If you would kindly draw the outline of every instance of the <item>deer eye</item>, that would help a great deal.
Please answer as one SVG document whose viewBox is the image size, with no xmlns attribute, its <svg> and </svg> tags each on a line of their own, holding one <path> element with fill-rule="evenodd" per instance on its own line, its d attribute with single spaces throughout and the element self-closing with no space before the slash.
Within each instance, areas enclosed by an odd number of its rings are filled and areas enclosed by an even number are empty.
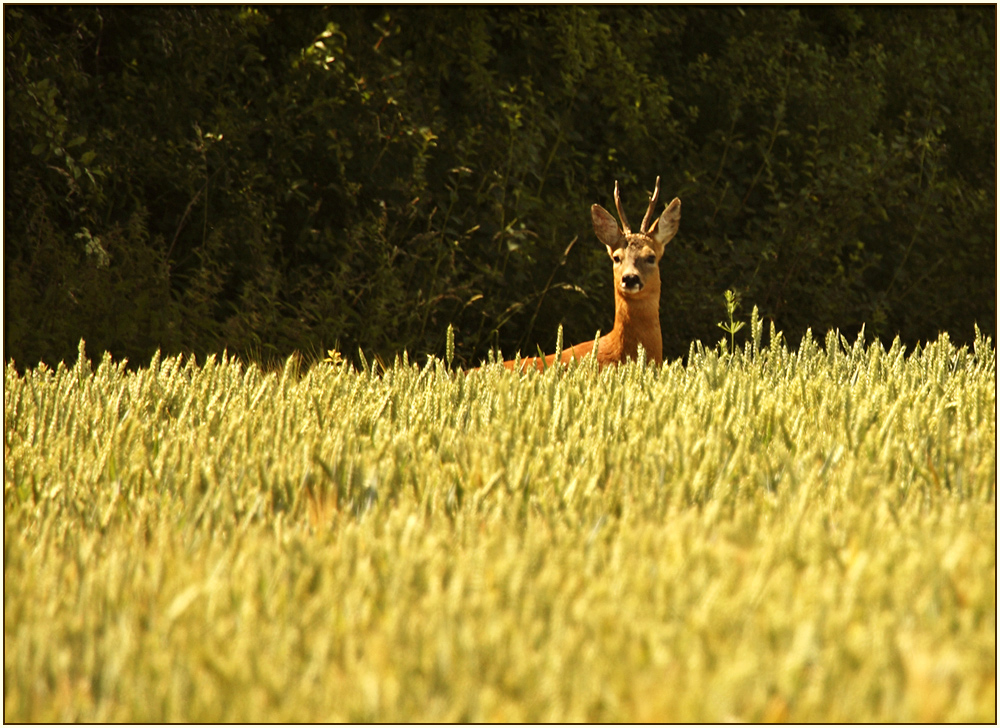
<svg viewBox="0 0 1000 728">
<path fill-rule="evenodd" d="M 616 265 L 621 263 L 622 257 L 620 254 L 615 254 L 612 256 L 613 260 Z"/>
<path fill-rule="evenodd" d="M 646 263 L 651 265 L 656 263 L 656 260 L 655 255 L 648 255 L 645 259 Z"/>
</svg>

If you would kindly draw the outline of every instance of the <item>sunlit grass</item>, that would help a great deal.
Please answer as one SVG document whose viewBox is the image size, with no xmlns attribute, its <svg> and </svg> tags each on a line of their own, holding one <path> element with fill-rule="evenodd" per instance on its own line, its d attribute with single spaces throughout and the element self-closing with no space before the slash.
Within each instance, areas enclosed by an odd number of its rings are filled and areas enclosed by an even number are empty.
<svg viewBox="0 0 1000 728">
<path fill-rule="evenodd" d="M 272 374 L 224 357 L 204 364 L 168 357 L 134 373 L 109 360 L 18 374 L 8 365 L 4 382 L 4 718 L 8 721 L 833 721 L 996 721 L 996 361 L 993 343 L 980 337 L 972 352 L 942 339 L 915 353 L 830 335 L 821 347 L 808 338 L 797 351 L 751 344 L 732 355 L 694 345 L 686 363 L 597 370 L 591 362 L 517 376 L 491 365 L 473 374 L 455 373 L 440 361 L 362 372 L 327 362 L 300 373 L 294 359 Z"/>
</svg>

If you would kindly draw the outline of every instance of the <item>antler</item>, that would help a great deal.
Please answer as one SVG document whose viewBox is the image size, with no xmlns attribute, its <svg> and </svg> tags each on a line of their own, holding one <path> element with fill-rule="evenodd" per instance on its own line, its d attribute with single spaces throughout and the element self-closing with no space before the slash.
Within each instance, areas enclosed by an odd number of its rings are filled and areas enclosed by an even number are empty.
<svg viewBox="0 0 1000 728">
<path fill-rule="evenodd" d="M 616 179 L 614 194 L 615 203 L 622 226 L 623 232 L 627 235 L 632 233 L 628 222 L 620 202 L 618 183 Z"/>
<path fill-rule="evenodd" d="M 640 232 L 644 234 L 649 232 L 648 227 L 650 219 L 654 211 L 655 205 L 657 201 L 659 193 L 660 176 L 656 178 L 655 190 L 650 200 L 648 208 L 641 225 Z M 617 186 L 616 188 L 616 202 L 617 200 Z M 621 212 L 619 208 L 619 213 Z"/>
</svg>

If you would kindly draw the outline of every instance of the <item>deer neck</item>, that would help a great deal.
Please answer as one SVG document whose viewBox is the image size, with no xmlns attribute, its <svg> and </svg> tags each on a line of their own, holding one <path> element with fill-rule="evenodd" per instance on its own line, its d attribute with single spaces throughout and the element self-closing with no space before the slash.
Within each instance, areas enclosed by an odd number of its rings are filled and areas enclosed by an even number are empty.
<svg viewBox="0 0 1000 728">
<path fill-rule="evenodd" d="M 647 286 L 648 295 L 641 297 L 628 297 L 616 289 L 615 294 L 615 319 L 613 331 L 608 336 L 609 354 L 617 354 L 616 361 L 637 357 L 637 345 L 642 344 L 648 358 L 658 363 L 662 363 L 662 337 L 659 318 L 659 286 Z M 602 351 L 606 348 L 602 340 Z"/>
</svg>

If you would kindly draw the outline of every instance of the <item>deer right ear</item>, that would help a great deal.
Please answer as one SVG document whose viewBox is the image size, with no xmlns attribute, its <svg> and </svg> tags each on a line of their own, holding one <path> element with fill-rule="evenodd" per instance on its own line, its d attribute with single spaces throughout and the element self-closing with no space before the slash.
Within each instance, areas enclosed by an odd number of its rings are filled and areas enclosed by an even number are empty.
<svg viewBox="0 0 1000 728">
<path fill-rule="evenodd" d="M 608 248 L 609 252 L 617 249 L 623 245 L 624 241 L 624 236 L 615 218 L 600 205 L 594 204 L 591 210 L 594 230 L 600 242 Z"/>
<path fill-rule="evenodd" d="M 678 198 L 674 198 L 650 229 L 649 234 L 661 247 L 667 245 L 677 232 L 679 227 L 681 208 L 681 202 Z"/>
</svg>

